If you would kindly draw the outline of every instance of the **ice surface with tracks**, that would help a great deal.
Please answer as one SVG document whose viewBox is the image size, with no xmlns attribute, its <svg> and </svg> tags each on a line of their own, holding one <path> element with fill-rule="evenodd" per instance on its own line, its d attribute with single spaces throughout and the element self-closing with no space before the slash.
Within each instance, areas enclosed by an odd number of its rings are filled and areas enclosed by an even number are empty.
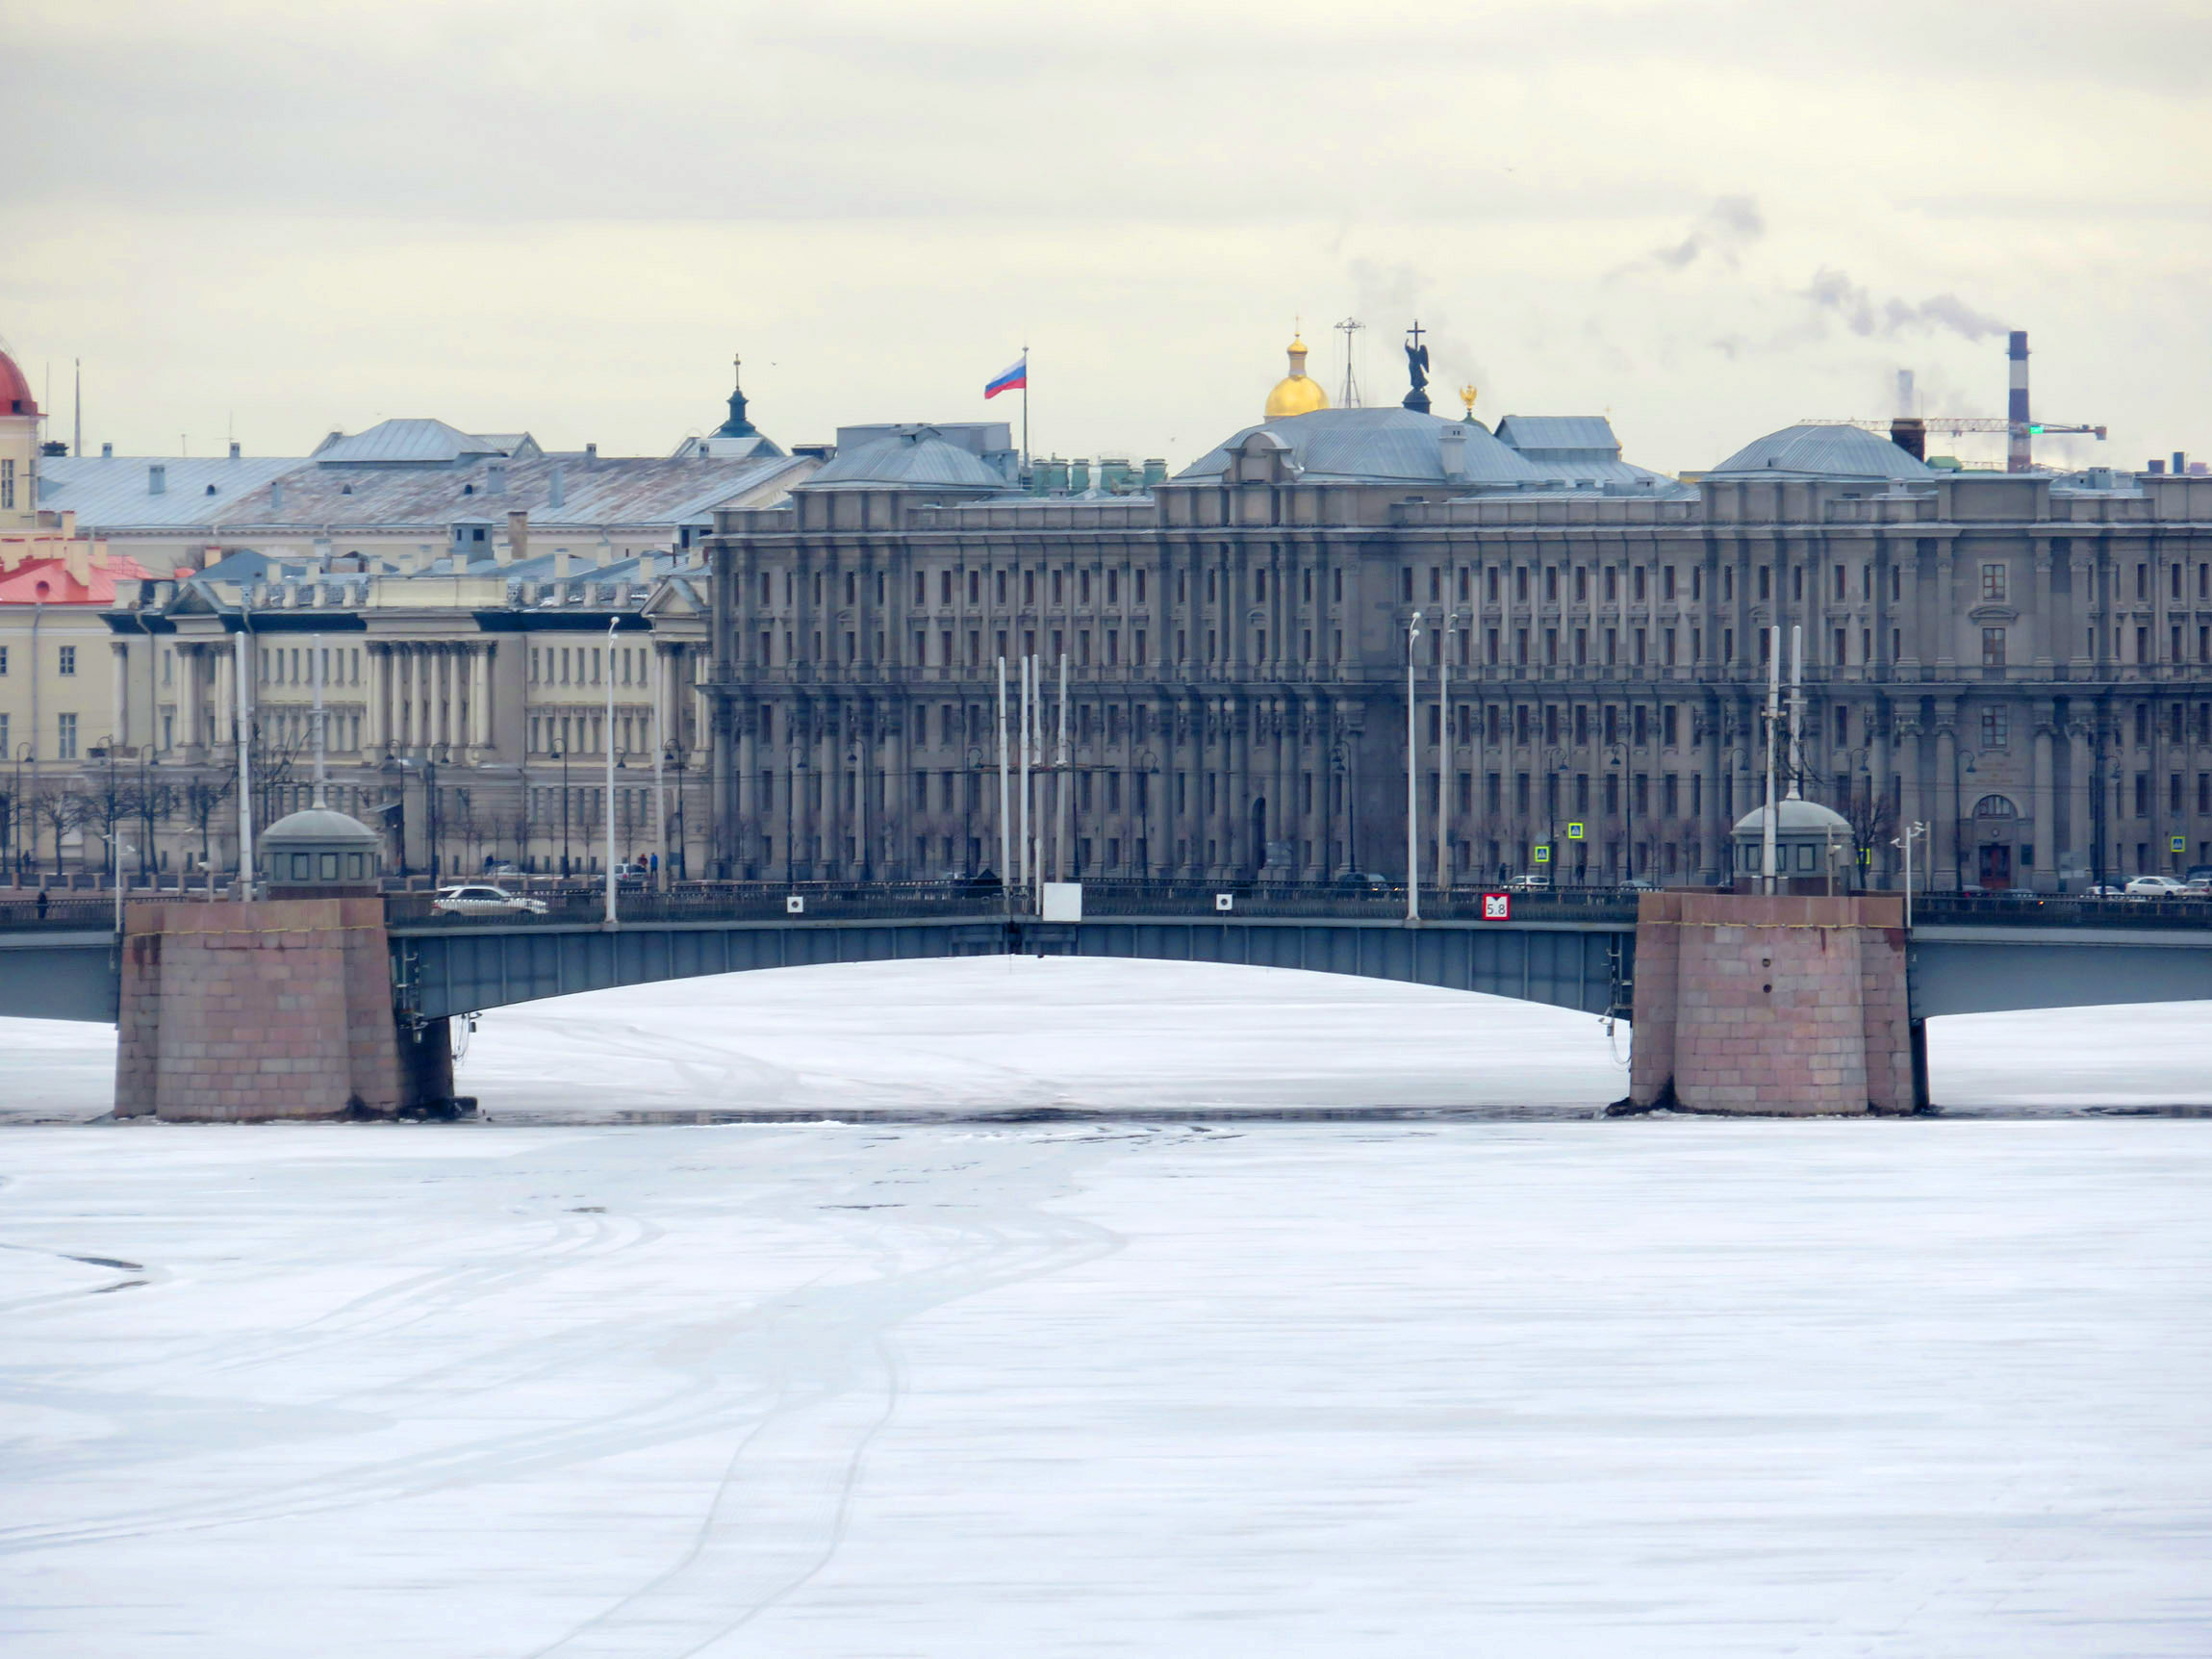
<svg viewBox="0 0 2212 1659">
<path fill-rule="evenodd" d="M 1574 1122 L 1451 1125 L 27 1128 L 0 1136 L 0 1646 L 13 1659 L 382 1659 L 1167 1655 L 2185 1655 L 2211 1647 L 2212 1133 L 2196 1121 Z"/>
</svg>

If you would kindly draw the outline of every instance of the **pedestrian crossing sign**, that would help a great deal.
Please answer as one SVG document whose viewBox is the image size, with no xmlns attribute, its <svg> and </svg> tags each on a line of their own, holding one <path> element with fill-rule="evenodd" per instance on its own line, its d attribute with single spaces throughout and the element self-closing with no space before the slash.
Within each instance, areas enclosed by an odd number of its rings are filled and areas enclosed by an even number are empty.
<svg viewBox="0 0 2212 1659">
<path fill-rule="evenodd" d="M 1539 864 L 1548 863 L 1551 858 L 1551 847 L 1547 844 L 1538 844 L 1533 850 L 1533 861 Z"/>
<path fill-rule="evenodd" d="M 2170 845 L 2171 851 L 2176 854 L 2186 853 L 2187 848 L 2186 836 L 2174 835 L 2170 838 Z"/>
<path fill-rule="evenodd" d="M 1579 822 L 1570 822 L 1566 827 L 1567 839 L 1579 841 L 1585 837 L 1585 826 Z"/>
</svg>

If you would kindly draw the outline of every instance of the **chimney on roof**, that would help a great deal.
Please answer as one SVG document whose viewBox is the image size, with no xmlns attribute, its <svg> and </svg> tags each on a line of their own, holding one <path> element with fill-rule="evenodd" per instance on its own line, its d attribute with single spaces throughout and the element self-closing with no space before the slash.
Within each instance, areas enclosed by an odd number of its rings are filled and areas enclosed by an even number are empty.
<svg viewBox="0 0 2212 1659">
<path fill-rule="evenodd" d="M 2148 474 L 2154 476 L 2163 475 L 2165 471 L 2165 461 L 2154 458 L 2148 461 L 2147 466 Z"/>
<path fill-rule="evenodd" d="M 567 548 L 556 548 L 552 557 L 551 578 L 558 581 L 566 581 L 570 575 L 570 553 Z"/>
<path fill-rule="evenodd" d="M 507 476 L 506 464 L 502 461 L 495 461 L 486 466 L 487 492 L 494 495 L 504 495 L 506 491 Z"/>
<path fill-rule="evenodd" d="M 281 479 L 271 481 L 269 488 L 270 498 L 269 509 L 272 521 L 280 518 L 283 510 L 283 483 Z"/>
<path fill-rule="evenodd" d="M 586 468 L 589 470 L 595 467 L 598 456 L 598 447 L 596 442 L 586 443 L 584 451 Z"/>
<path fill-rule="evenodd" d="M 2172 472 L 2176 475 L 2182 475 L 2187 472 L 2186 451 L 2174 451 L 2172 455 Z"/>
<path fill-rule="evenodd" d="M 1916 459 L 1925 462 L 1926 430 L 1924 421 L 1919 417 L 1900 415 L 1893 420 L 1890 430 L 1890 437 L 1893 444 Z"/>
<path fill-rule="evenodd" d="M 156 462 L 148 467 L 148 494 L 156 496 L 165 494 L 166 486 L 166 466 Z"/>
<path fill-rule="evenodd" d="M 1439 459 L 1444 477 L 1448 480 L 1458 479 L 1463 471 L 1465 428 L 1462 423 L 1448 423 L 1439 435 Z"/>
<path fill-rule="evenodd" d="M 550 468 L 547 503 L 549 509 L 565 508 L 565 478 L 563 469 L 558 463 Z"/>
<path fill-rule="evenodd" d="M 509 560 L 519 562 L 528 557 L 528 511 L 517 509 L 507 513 L 509 554 Z"/>
<path fill-rule="evenodd" d="M 229 459 L 236 461 L 242 459 L 242 447 L 239 441 L 234 440 L 229 443 Z"/>
<path fill-rule="evenodd" d="M 111 461 L 114 457 L 114 447 L 112 442 L 103 442 L 101 449 L 101 459 Z"/>
</svg>

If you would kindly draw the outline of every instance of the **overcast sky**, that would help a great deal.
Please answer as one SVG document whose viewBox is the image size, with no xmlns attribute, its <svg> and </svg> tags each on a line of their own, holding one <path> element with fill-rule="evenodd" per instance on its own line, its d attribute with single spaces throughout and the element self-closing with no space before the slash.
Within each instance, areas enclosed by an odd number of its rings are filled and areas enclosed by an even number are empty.
<svg viewBox="0 0 2212 1659">
<path fill-rule="evenodd" d="M 1763 432 L 1803 418 L 1890 415 L 1896 369 L 1916 369 L 1927 413 L 2002 414 L 2004 328 L 2030 329 L 2039 416 L 2108 424 L 2113 439 L 2044 453 L 2133 466 L 2175 448 L 2212 453 L 2212 8 L 2194 0 L 1944 4 L 1942 0 L 1560 0 L 917 5 L 666 0 L 653 4 L 14 0 L 1 25 L 0 88 L 30 150 L 0 174 L 0 331 L 70 436 L 70 361 L 85 360 L 85 440 L 129 452 L 303 452 L 325 432 L 413 414 L 615 453 L 659 453 L 720 420 L 730 354 L 742 350 L 756 421 L 787 445 L 860 421 L 1019 419 L 1018 398 L 981 399 L 981 384 L 1030 345 L 1036 449 L 1188 461 L 1257 414 L 1299 319 L 1331 391 L 1342 373 L 1337 319 L 1358 316 L 1368 401 L 1404 394 L 1400 333 L 1416 315 L 1432 333 L 1441 413 L 1472 380 L 1481 415 L 1610 413 L 1632 459 L 1669 470 L 1706 466 Z"/>
</svg>

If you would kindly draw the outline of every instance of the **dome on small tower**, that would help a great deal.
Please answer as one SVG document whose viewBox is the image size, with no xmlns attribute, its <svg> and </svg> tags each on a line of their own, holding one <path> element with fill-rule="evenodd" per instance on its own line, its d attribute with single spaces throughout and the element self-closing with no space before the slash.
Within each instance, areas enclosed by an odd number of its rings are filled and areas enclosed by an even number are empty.
<svg viewBox="0 0 2212 1659">
<path fill-rule="evenodd" d="M 1831 880 L 1837 892 L 1850 892 L 1857 873 L 1855 833 L 1848 819 L 1828 807 L 1793 794 L 1772 807 L 1775 828 L 1777 890 L 1786 893 L 1820 893 L 1828 890 Z M 1763 881 L 1766 826 L 1769 808 L 1762 804 L 1739 819 L 1730 833 L 1735 850 L 1735 881 L 1740 892 Z"/>
<path fill-rule="evenodd" d="M 337 896 L 374 893 L 381 869 L 382 839 L 373 830 L 347 815 L 325 808 L 308 808 L 280 819 L 261 833 L 257 848 L 264 882 L 273 897 Z"/>
<path fill-rule="evenodd" d="M 1269 420 L 1313 413 L 1330 407 L 1330 400 L 1320 386 L 1306 374 L 1305 368 L 1308 351 L 1301 337 L 1295 336 L 1287 349 L 1289 373 L 1271 390 L 1265 402 L 1263 418 Z"/>
</svg>

